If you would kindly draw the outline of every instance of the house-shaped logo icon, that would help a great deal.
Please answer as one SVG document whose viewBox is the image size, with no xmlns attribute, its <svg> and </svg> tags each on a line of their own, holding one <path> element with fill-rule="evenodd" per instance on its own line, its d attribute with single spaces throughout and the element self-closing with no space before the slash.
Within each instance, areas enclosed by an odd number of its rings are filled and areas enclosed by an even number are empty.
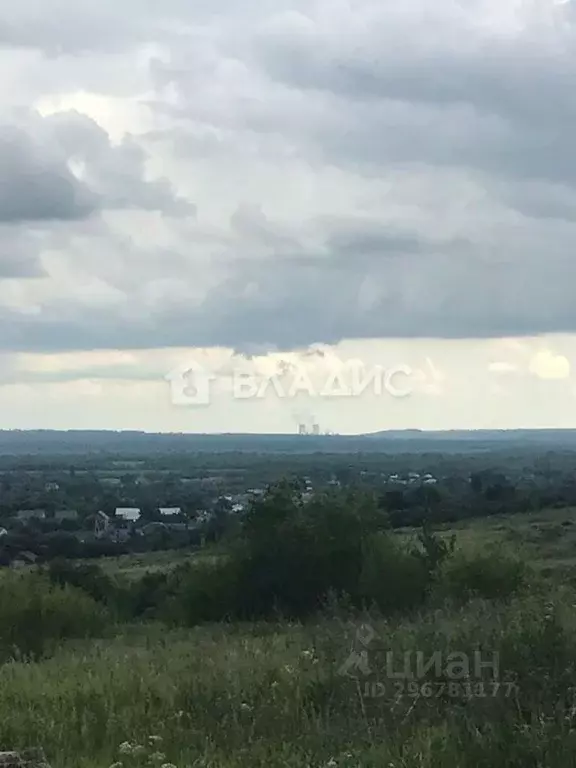
<svg viewBox="0 0 576 768">
<path fill-rule="evenodd" d="M 214 378 L 198 361 L 191 360 L 171 371 L 165 378 L 170 382 L 172 404 L 180 406 L 205 406 L 210 404 L 211 396 L 211 383 Z"/>
</svg>

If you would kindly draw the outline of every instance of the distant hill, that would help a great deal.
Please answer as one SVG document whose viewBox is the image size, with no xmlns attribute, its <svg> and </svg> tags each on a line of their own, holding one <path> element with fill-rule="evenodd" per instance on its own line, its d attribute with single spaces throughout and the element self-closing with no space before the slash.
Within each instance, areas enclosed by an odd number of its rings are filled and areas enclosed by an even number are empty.
<svg viewBox="0 0 576 768">
<path fill-rule="evenodd" d="M 476 430 L 424 431 L 411 429 L 386 431 L 356 436 L 314 436 L 247 434 L 160 434 L 132 431 L 52 431 L 48 430 L 28 431 L 0 431 L 0 454 L 5 456 L 82 454 L 149 455 L 182 452 L 200 453 L 247 452 L 311 453 L 315 452 L 332 453 L 365 452 L 400 453 L 441 452 L 454 453 L 509 449 L 576 450 L 576 430 Z"/>
<path fill-rule="evenodd" d="M 570 429 L 516 429 L 514 430 L 457 430 L 435 431 L 413 430 L 401 430 L 379 431 L 365 436 L 374 439 L 394 439 L 432 441 L 450 441 L 500 442 L 516 442 L 526 440 L 532 442 L 572 442 L 576 443 L 576 430 Z"/>
</svg>

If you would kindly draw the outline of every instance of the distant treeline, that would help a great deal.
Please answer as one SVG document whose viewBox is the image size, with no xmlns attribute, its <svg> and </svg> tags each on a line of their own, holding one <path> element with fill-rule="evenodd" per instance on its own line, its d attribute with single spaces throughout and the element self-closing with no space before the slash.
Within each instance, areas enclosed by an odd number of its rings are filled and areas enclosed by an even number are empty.
<svg viewBox="0 0 576 768">
<path fill-rule="evenodd" d="M 463 453 L 514 447 L 523 450 L 528 448 L 567 449 L 576 450 L 576 430 L 461 430 L 428 432 L 415 430 L 380 432 L 369 435 L 347 436 L 336 435 L 320 436 L 242 434 L 159 434 L 131 431 L 93 431 L 9 430 L 0 431 L 0 454 L 15 456 L 55 454 L 87 453 L 152 455 L 156 453 L 185 452 L 225 453 L 230 451 L 247 452 L 315 453 L 394 452 L 430 452 Z"/>
</svg>

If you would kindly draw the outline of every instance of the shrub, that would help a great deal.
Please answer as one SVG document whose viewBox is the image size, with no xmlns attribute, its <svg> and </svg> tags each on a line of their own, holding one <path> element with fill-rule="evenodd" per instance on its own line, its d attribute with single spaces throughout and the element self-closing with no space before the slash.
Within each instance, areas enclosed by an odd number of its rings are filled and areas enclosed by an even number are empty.
<svg viewBox="0 0 576 768">
<path fill-rule="evenodd" d="M 163 579 L 146 578 L 133 588 L 134 601 L 139 609 L 173 623 L 192 624 L 231 618 L 256 619 L 279 614 L 289 618 L 304 617 L 322 608 L 330 595 L 338 599 L 346 596 L 358 607 L 373 603 L 386 612 L 412 608 L 422 602 L 429 591 L 439 567 L 452 552 L 451 545 L 437 538 L 428 530 L 423 531 L 417 547 L 401 546 L 382 530 L 388 523 L 371 498 L 361 494 L 324 494 L 305 504 L 297 488 L 288 483 L 282 483 L 252 505 L 239 537 L 229 544 L 227 556 L 211 564 L 182 566 Z"/>
<path fill-rule="evenodd" d="M 82 563 L 76 564 L 66 560 L 55 560 L 48 565 L 44 572 L 52 583 L 62 586 L 67 585 L 81 590 L 93 599 L 106 607 L 107 611 L 117 619 L 131 619 L 138 616 L 144 611 L 138 613 L 139 603 L 138 598 L 132 589 L 120 581 L 106 574 L 100 566 L 94 564 Z M 141 591 L 146 590 L 147 584 L 143 578 Z"/>
<path fill-rule="evenodd" d="M 297 490 L 287 483 L 274 488 L 262 501 L 255 503 L 247 518 L 243 533 L 244 546 L 237 550 L 236 556 L 244 613 L 252 617 L 267 614 L 276 609 L 289 616 L 302 616 L 320 608 L 330 591 L 339 594 L 356 592 L 362 566 L 364 544 L 384 522 L 374 503 L 367 497 L 325 494 L 305 504 Z"/>
<path fill-rule="evenodd" d="M 358 585 L 356 597 L 359 602 L 376 605 L 384 613 L 410 609 L 423 602 L 431 584 L 430 573 L 425 559 L 408 546 L 401 544 L 388 535 L 381 535 L 364 545 L 363 566 Z"/>
<path fill-rule="evenodd" d="M 440 590 L 450 597 L 461 599 L 480 597 L 491 599 L 506 598 L 518 591 L 526 583 L 527 575 L 527 569 L 522 561 L 510 555 L 503 550 L 495 549 L 487 552 L 460 552 L 446 562 L 442 570 Z"/>
<path fill-rule="evenodd" d="M 454 534 L 447 540 L 436 535 L 430 530 L 429 526 L 425 523 L 418 537 L 418 543 L 421 547 L 415 550 L 416 555 L 421 558 L 430 574 L 434 574 L 437 570 L 446 560 L 452 556 L 455 550 L 456 542 Z"/>
<path fill-rule="evenodd" d="M 167 596 L 167 586 L 170 574 L 160 571 L 151 571 L 130 583 L 124 593 L 124 604 L 127 614 L 132 618 L 143 618 L 154 617 Z"/>
<path fill-rule="evenodd" d="M 0 582 L 0 656 L 6 658 L 15 655 L 38 657 L 48 653 L 63 639 L 95 636 L 104 629 L 107 619 L 106 611 L 85 593 L 73 587 L 56 585 L 40 573 L 29 573 L 23 574 L 8 572 L 1 575 Z"/>
<path fill-rule="evenodd" d="M 75 564 L 65 560 L 54 560 L 49 565 L 46 572 L 49 579 L 53 582 L 62 586 L 69 585 L 83 590 L 95 600 L 100 602 L 111 603 L 116 596 L 116 588 L 113 581 L 98 565 L 82 563 Z"/>
<path fill-rule="evenodd" d="M 242 606 L 242 597 L 239 593 L 239 584 L 236 563 L 231 560 L 217 561 L 215 563 L 198 565 L 186 564 L 171 573 L 162 588 L 163 600 L 157 603 L 156 615 L 170 624 L 177 625 L 182 624 L 190 626 L 206 622 L 223 620 L 240 614 Z"/>
</svg>

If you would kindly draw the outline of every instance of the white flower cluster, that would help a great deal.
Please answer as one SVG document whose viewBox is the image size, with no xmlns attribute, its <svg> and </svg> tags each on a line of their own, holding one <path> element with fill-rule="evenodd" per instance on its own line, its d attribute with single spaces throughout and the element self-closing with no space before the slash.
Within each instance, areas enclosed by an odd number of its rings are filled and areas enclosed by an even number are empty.
<svg viewBox="0 0 576 768">
<path fill-rule="evenodd" d="M 148 737 L 147 744 L 140 744 L 135 742 L 125 741 L 120 744 L 118 750 L 119 754 L 126 760 L 130 766 L 144 764 L 160 768 L 178 768 L 174 765 L 166 761 L 166 755 L 157 749 L 157 745 L 163 740 L 159 735 L 152 735 Z M 109 768 L 128 768 L 124 761 L 119 761 L 112 764 Z"/>
</svg>

